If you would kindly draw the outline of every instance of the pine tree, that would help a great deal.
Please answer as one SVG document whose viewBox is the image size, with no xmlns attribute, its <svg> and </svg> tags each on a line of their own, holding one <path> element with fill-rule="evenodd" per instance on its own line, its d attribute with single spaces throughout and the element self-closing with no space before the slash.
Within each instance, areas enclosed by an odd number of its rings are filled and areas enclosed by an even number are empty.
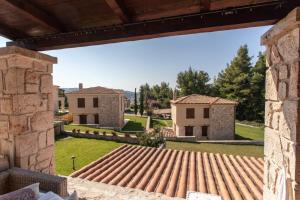
<svg viewBox="0 0 300 200">
<path fill-rule="evenodd" d="M 242 120 L 248 119 L 248 117 L 252 111 L 250 105 L 251 98 L 250 100 L 251 94 L 250 84 L 251 78 L 251 58 L 248 54 L 248 49 L 247 45 L 242 45 L 238 50 L 237 55 L 233 59 L 230 64 L 228 64 L 226 69 L 219 74 L 217 79 L 215 83 L 215 87 L 216 87 L 220 96 L 231 99 L 238 100 L 239 104 L 236 111 L 237 119 Z"/>
<path fill-rule="evenodd" d="M 141 112 L 139 112 L 141 116 L 143 115 L 144 111 L 144 88 L 142 85 L 140 88 L 139 94 L 140 92 L 139 98 L 140 108 L 139 111 Z"/>
<path fill-rule="evenodd" d="M 265 56 L 264 54 L 260 52 L 258 56 L 258 59 L 255 65 L 252 69 L 251 74 L 251 100 L 250 104 L 252 112 L 252 115 L 251 115 L 249 120 L 263 121 L 264 119 L 265 98 L 265 81 L 266 75 L 265 77 L 266 71 L 266 63 Z"/>
<path fill-rule="evenodd" d="M 135 87 L 134 100 L 134 112 L 136 116 L 138 112 L 137 98 L 136 89 Z"/>
</svg>

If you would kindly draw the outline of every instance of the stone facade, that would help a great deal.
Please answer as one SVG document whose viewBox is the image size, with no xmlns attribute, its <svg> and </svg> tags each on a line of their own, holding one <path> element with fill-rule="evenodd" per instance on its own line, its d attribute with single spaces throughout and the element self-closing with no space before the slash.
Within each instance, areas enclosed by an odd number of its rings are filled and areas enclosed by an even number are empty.
<svg viewBox="0 0 300 200">
<path fill-rule="evenodd" d="M 52 93 L 53 89 L 52 78 L 52 65 L 57 62 L 56 58 L 51 57 L 40 53 L 16 47 L 0 48 L 0 153 L 9 156 L 10 161 L 10 165 L 41 172 L 54 174 L 54 160 L 53 156 L 54 150 L 53 108 L 53 98 Z"/>
<path fill-rule="evenodd" d="M 300 137 L 300 132 L 299 128 L 300 120 L 300 107 L 299 103 L 300 91 L 300 74 L 299 70 L 300 62 L 300 50 L 299 46 L 300 38 L 300 8 L 296 8 L 285 18 L 280 21 L 270 30 L 262 36 L 262 44 L 266 45 L 267 49 L 266 58 L 267 63 L 266 82 L 266 95 L 265 118 L 265 144 L 264 155 L 265 159 L 264 180 L 264 199 L 268 200 L 271 199 L 277 200 L 282 199 L 290 199 L 288 200 L 300 199 L 300 189 L 299 185 L 300 177 L 300 149 L 299 145 Z M 286 196 L 280 197 L 283 193 L 279 191 L 286 187 Z"/>
<path fill-rule="evenodd" d="M 118 129 L 122 128 L 124 124 L 124 94 L 120 92 L 111 89 L 100 87 L 96 87 L 94 88 L 90 88 L 82 89 L 77 92 L 74 92 L 66 94 L 68 99 L 69 107 L 69 111 L 73 116 L 73 123 L 77 124 L 81 124 L 80 119 L 81 114 L 86 116 L 86 124 L 91 124 L 96 125 L 100 127 L 106 127 Z M 85 102 L 85 106 L 82 108 L 78 108 L 78 98 L 83 98 Z M 93 100 L 96 98 L 98 102 L 98 106 L 95 108 Z M 99 116 L 98 117 L 98 123 L 96 122 L 95 115 Z"/>
<path fill-rule="evenodd" d="M 174 103 L 174 101 L 171 105 L 171 113 L 173 124 L 173 130 L 176 136 L 186 136 L 186 127 L 189 126 L 193 128 L 193 135 L 199 140 L 203 140 L 207 139 L 212 140 L 233 140 L 235 131 L 235 110 L 236 102 L 234 102 L 223 104 L 201 103 Z M 194 118 L 190 119 L 186 116 L 187 109 L 192 109 L 190 108 L 194 109 Z M 208 109 L 209 113 L 209 117 L 207 118 L 204 117 L 204 109 Z M 207 136 L 203 135 L 203 126 L 207 126 Z M 208 99 L 213 101 L 218 98 L 212 97 Z M 201 98 L 201 96 L 198 97 Z"/>
</svg>

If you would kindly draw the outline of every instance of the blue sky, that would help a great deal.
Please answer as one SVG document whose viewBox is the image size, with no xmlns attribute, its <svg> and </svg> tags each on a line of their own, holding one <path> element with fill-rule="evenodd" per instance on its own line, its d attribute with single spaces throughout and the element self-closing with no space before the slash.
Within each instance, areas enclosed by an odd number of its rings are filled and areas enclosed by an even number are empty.
<svg viewBox="0 0 300 200">
<path fill-rule="evenodd" d="M 77 87 L 79 82 L 83 83 L 84 87 L 99 86 L 122 89 L 133 91 L 141 85 L 147 82 L 151 85 L 158 84 L 162 81 L 169 82 L 173 88 L 176 84 L 176 77 L 179 72 L 185 70 L 190 66 L 198 70 L 203 70 L 209 73 L 211 79 L 218 74 L 235 55 L 238 48 L 243 44 L 247 44 L 249 48 L 249 54 L 254 57 L 253 61 L 255 61 L 259 51 L 264 51 L 264 47 L 260 46 L 260 36 L 267 31 L 270 27 L 253 28 L 225 31 L 179 36 L 168 37 L 146 40 L 94 46 L 59 50 L 47 51 L 43 53 L 58 57 L 58 64 L 54 66 L 54 84 L 64 87 Z M 5 46 L 6 39 L 0 37 L 0 46 Z"/>
</svg>

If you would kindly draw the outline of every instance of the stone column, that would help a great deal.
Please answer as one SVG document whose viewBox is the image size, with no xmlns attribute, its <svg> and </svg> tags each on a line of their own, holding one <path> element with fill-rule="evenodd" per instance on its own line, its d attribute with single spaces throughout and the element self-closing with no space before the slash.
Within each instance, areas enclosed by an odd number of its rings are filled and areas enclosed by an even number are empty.
<svg viewBox="0 0 300 200">
<path fill-rule="evenodd" d="M 264 157 L 265 161 L 264 172 L 264 200 L 275 199 L 279 199 L 280 191 L 284 188 L 279 185 L 286 185 L 286 194 L 285 199 L 290 200 L 300 199 L 300 189 L 298 184 L 300 183 L 300 149 L 299 145 L 300 139 L 300 107 L 299 103 L 300 91 L 300 74 L 299 70 L 300 60 L 300 50 L 299 46 L 300 38 L 300 8 L 296 8 L 285 18 L 280 21 L 266 33 L 262 37 L 262 44 L 267 46 L 266 61 L 267 61 L 266 84 L 265 131 L 265 142 Z M 282 182 L 281 180 L 284 174 L 287 174 Z"/>
<path fill-rule="evenodd" d="M 41 172 L 54 174 L 54 138 L 53 115 L 53 100 L 52 65 L 57 62 L 56 58 L 33 51 L 12 46 L 10 47 L 0 48 L 0 153 L 8 156 L 10 160 L 10 165 Z"/>
</svg>

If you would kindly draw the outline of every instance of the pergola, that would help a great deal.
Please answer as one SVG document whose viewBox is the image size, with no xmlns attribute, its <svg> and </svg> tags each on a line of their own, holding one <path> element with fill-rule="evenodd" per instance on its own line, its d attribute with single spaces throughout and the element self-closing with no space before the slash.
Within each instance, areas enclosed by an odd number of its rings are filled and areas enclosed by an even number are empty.
<svg viewBox="0 0 300 200">
<path fill-rule="evenodd" d="M 5 48 L 0 49 L 0 151 L 10 156 L 11 164 L 47 173 L 54 173 L 53 148 L 53 130 L 51 126 L 53 118 L 52 75 L 52 64 L 56 63 L 56 59 L 36 51 L 95 45 L 168 36 L 224 30 L 276 24 L 273 28 L 262 37 L 262 44 L 267 46 L 267 65 L 266 98 L 264 199 L 278 199 L 282 190 L 286 187 L 287 199 L 300 199 L 300 189 L 298 185 L 300 178 L 300 152 L 299 148 L 300 136 L 300 107 L 299 103 L 300 91 L 300 49 L 300 0 L 294 0 L 122 0 L 0 0 L 0 34 L 11 40 Z"/>
</svg>

